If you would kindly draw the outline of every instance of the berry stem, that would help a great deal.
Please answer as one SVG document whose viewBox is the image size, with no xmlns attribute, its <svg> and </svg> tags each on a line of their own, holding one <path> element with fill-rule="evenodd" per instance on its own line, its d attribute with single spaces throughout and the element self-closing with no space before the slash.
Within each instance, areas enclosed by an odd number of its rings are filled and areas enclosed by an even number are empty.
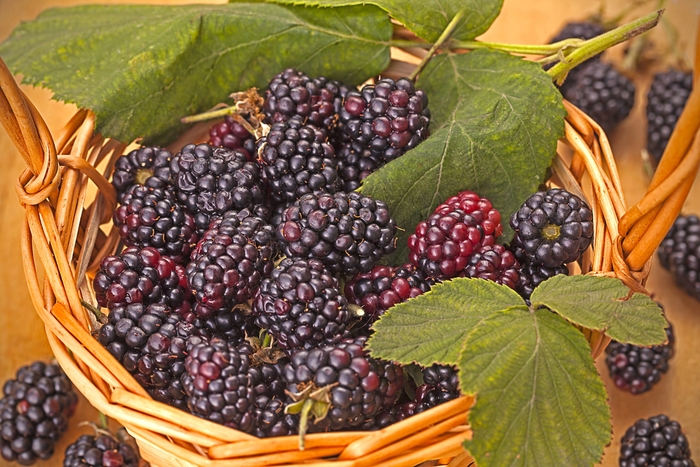
<svg viewBox="0 0 700 467">
<path fill-rule="evenodd" d="M 558 84 L 562 83 L 570 70 L 592 57 L 615 45 L 630 39 L 651 29 L 657 25 L 664 11 L 665 10 L 658 10 L 636 20 L 621 26 L 584 42 L 575 50 L 566 56 L 556 65 L 551 68 L 547 72 Z"/>
<path fill-rule="evenodd" d="M 181 118 L 181 123 L 187 124 L 200 122 L 235 114 L 238 110 L 238 104 L 234 104 L 234 105 L 189 116 Z"/>
<path fill-rule="evenodd" d="M 309 414 L 313 408 L 314 402 L 312 399 L 306 399 L 303 404 L 302 408 L 300 412 L 299 433 L 299 450 L 302 451 L 305 449 L 305 436 L 308 428 L 309 418 Z"/>
<path fill-rule="evenodd" d="M 460 10 L 453 18 L 436 42 L 430 49 L 428 53 L 410 76 L 409 79 L 415 81 L 417 77 L 432 57 L 437 51 L 441 47 L 447 42 L 450 36 L 461 20 L 464 15 L 464 10 Z"/>
<path fill-rule="evenodd" d="M 575 38 L 569 38 L 555 43 L 539 45 L 515 44 L 475 41 L 451 41 L 449 44 L 450 48 L 471 49 L 469 50 L 480 49 L 485 49 L 498 50 L 516 54 L 537 55 L 551 55 L 559 53 L 560 50 L 576 48 L 585 42 L 584 40 Z"/>
</svg>

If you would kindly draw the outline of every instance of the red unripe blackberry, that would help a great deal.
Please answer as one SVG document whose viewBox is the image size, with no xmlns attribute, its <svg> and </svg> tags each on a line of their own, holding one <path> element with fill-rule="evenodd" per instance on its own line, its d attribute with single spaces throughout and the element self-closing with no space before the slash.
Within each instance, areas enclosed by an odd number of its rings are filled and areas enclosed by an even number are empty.
<svg viewBox="0 0 700 467">
<path fill-rule="evenodd" d="M 141 248 L 135 247 L 128 247 L 118 254 L 105 257 L 100 264 L 100 268 L 93 281 L 97 301 L 100 306 L 109 308 L 134 303 L 162 303 L 177 311 L 190 296 L 184 269 L 167 256 L 161 255 L 159 251 L 152 247 Z"/>
<path fill-rule="evenodd" d="M 335 193 L 339 187 L 337 164 L 333 148 L 327 141 L 326 131 L 310 125 L 303 124 L 299 116 L 283 122 L 273 124 L 268 135 L 258 140 L 257 160 L 260 166 L 262 179 L 266 184 L 272 205 L 286 205 L 287 206 L 307 193 Z"/>
<path fill-rule="evenodd" d="M 671 467 L 694 467 L 695 464 L 692 459 L 688 440 L 679 423 L 671 420 L 665 415 L 658 415 L 647 419 L 641 419 L 629 428 L 621 439 L 619 463 L 620 467 L 666 466 Z"/>
<path fill-rule="evenodd" d="M 360 306 L 366 314 L 362 317 L 363 322 L 370 323 L 374 322 L 388 309 L 397 304 L 422 294 L 430 289 L 430 284 L 426 279 L 425 275 L 410 263 L 399 267 L 381 266 L 375 266 L 370 272 L 357 274 L 346 283 L 344 290 L 348 302 Z"/>
<path fill-rule="evenodd" d="M 613 340 L 606 348 L 606 363 L 610 376 L 617 387 L 635 394 L 639 394 L 650 390 L 654 384 L 658 383 L 663 373 L 668 372 L 668 361 L 674 354 L 675 340 L 672 327 L 669 322 L 669 326 L 666 331 L 668 343 L 649 347 L 641 347 L 630 344 L 623 344 Z"/>
<path fill-rule="evenodd" d="M 55 445 L 68 427 L 68 418 L 73 415 L 78 399 L 70 381 L 57 364 L 46 364 L 39 361 L 19 369 L 15 378 L 5 382 L 3 389 L 4 396 L 0 401 L 0 456 L 8 462 L 15 461 L 22 465 L 31 465 L 38 459 L 47 460 L 53 453 Z"/>
<path fill-rule="evenodd" d="M 293 398 L 302 393 L 310 387 L 318 389 L 326 388 L 330 405 L 326 416 L 313 422 L 314 429 L 333 431 L 360 426 L 380 412 L 393 406 L 401 393 L 403 382 L 403 372 L 400 366 L 369 357 L 363 347 L 367 338 L 358 338 L 354 340 L 348 338 L 339 344 L 308 350 L 301 350 L 292 355 L 290 363 L 284 367 L 284 377 L 287 383 L 287 389 Z"/>
<path fill-rule="evenodd" d="M 73 443 L 67 447 L 63 463 L 63 467 L 81 467 L 90 466 L 113 467 L 139 467 L 140 457 L 130 445 L 116 441 L 109 436 L 103 435 L 96 436 L 88 435 L 82 435 Z"/>
<path fill-rule="evenodd" d="M 119 230 L 119 234 L 126 246 L 145 247 L 154 247 L 162 254 L 170 257 L 176 262 L 180 264 L 188 262 L 190 253 L 198 239 L 193 215 L 177 204 L 173 189 L 153 188 L 138 184 L 130 187 L 122 198 L 120 203 L 113 215 L 114 224 Z"/>
<path fill-rule="evenodd" d="M 464 191 L 440 204 L 427 220 L 421 222 L 416 226 L 415 233 L 408 237 L 409 260 L 429 277 L 441 280 L 459 276 L 467 266 L 470 256 L 484 246 L 493 245 L 502 232 L 499 213 L 488 200 L 470 191 Z"/>
<path fill-rule="evenodd" d="M 302 120 L 320 128 L 331 129 L 335 126 L 336 115 L 340 111 L 343 99 L 349 91 L 348 87 L 339 82 L 322 77 L 312 79 L 302 72 L 289 68 L 274 77 L 270 82 L 265 94 L 264 112 L 269 121 L 273 123 L 286 121 L 297 116 L 302 118 Z"/>
<path fill-rule="evenodd" d="M 429 133 L 430 112 L 427 107 L 428 101 L 426 94 L 420 90 L 416 90 L 412 81 L 403 77 L 396 81 L 389 78 L 385 78 L 374 84 L 366 85 L 359 91 L 348 92 L 339 115 L 340 121 L 341 143 L 350 143 L 353 150 L 360 154 L 367 149 L 372 155 L 386 162 L 395 159 L 416 146 L 428 137 Z"/>
<path fill-rule="evenodd" d="M 255 391 L 250 373 L 250 356 L 244 351 L 240 351 L 236 346 L 220 339 L 215 338 L 208 342 L 203 342 L 192 346 L 185 362 L 186 373 L 182 377 L 182 384 L 188 397 L 188 407 L 190 412 L 198 416 L 244 432 L 251 432 L 254 426 Z"/>
<path fill-rule="evenodd" d="M 264 203 L 264 194 L 258 166 L 255 162 L 249 162 L 243 153 L 220 147 L 215 148 L 207 144 L 189 144 L 173 157 L 170 167 L 179 202 L 195 215 L 195 220 L 198 229 L 206 230 L 212 217 L 222 216 L 226 211 L 249 209 L 254 212 L 254 207 Z"/>
<path fill-rule="evenodd" d="M 514 244 L 518 248 L 522 248 L 522 254 L 528 261 L 551 268 L 556 268 L 570 262 L 577 261 L 590 244 L 593 237 L 592 213 L 588 205 L 577 196 L 563 189 L 554 188 L 544 192 L 539 192 L 529 197 L 517 212 L 510 217 L 510 225 L 515 232 Z"/>
<path fill-rule="evenodd" d="M 138 184 L 161 189 L 168 188 L 171 184 L 170 163 L 173 155 L 167 150 L 155 147 L 143 147 L 134 150 L 125 155 L 120 156 L 115 163 L 114 172 L 112 182 L 117 192 L 117 198 L 121 203 L 121 199 L 131 186 Z"/>
<path fill-rule="evenodd" d="M 320 259 L 330 272 L 350 275 L 371 270 L 381 257 L 394 251 L 396 226 L 395 222 L 390 216 L 386 203 L 355 192 L 347 193 L 340 192 L 333 194 L 313 194 L 305 195 L 284 211 L 281 224 L 277 228 L 277 237 L 286 256 L 300 258 L 313 258 Z"/>
<path fill-rule="evenodd" d="M 210 128 L 208 144 L 212 146 L 220 146 L 243 153 L 246 157 L 248 161 L 253 161 L 255 157 L 255 137 L 242 125 L 235 120 L 230 115 L 226 115 L 223 122 L 215 124 Z"/>
<path fill-rule="evenodd" d="M 322 344 L 339 343 L 346 333 L 346 327 L 350 320 L 346 299 L 340 291 L 337 279 L 326 269 L 321 261 L 313 259 L 301 259 L 285 258 L 272 272 L 271 276 L 263 280 L 253 302 L 253 312 L 256 317 L 256 324 L 270 333 L 276 340 L 281 348 L 290 354 L 299 349 L 310 349 Z"/>
<path fill-rule="evenodd" d="M 661 265 L 671 272 L 677 284 L 684 288 L 690 295 L 700 300 L 700 218 L 695 215 L 679 215 L 661 243 L 657 251 Z"/>
<path fill-rule="evenodd" d="M 498 244 L 484 246 L 470 257 L 467 266 L 460 276 L 472 278 L 479 278 L 496 282 L 496 283 L 507 286 L 515 290 L 520 281 L 520 265 L 514 255 L 503 246 Z"/>
<path fill-rule="evenodd" d="M 273 228 L 262 219 L 252 215 L 246 210 L 238 212 L 230 211 L 212 222 L 193 252 L 191 260 L 186 269 L 188 283 L 196 300 L 207 308 L 218 310 L 231 307 L 236 304 L 244 303 L 254 295 L 263 278 L 269 276 L 272 270 L 278 247 Z"/>
<path fill-rule="evenodd" d="M 672 133 L 689 97 L 693 84 L 693 76 L 691 72 L 684 72 L 672 69 L 667 72 L 655 74 L 647 98 L 646 112 L 647 118 L 647 149 L 657 164 L 661 158 Z"/>
</svg>

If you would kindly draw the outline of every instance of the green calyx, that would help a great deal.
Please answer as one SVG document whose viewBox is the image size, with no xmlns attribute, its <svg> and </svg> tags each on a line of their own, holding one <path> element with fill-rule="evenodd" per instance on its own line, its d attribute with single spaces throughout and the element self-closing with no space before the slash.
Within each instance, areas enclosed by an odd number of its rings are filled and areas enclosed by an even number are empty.
<svg viewBox="0 0 700 467">
<path fill-rule="evenodd" d="M 553 224 L 547 224 L 542 231 L 542 235 L 544 239 L 549 240 L 557 240 L 560 236 L 561 232 L 560 231 L 560 226 Z"/>
<path fill-rule="evenodd" d="M 299 450 L 305 450 L 305 436 L 308 429 L 309 415 L 313 416 L 316 422 L 323 420 L 327 415 L 331 405 L 330 396 L 330 390 L 338 383 L 318 388 L 313 383 L 309 383 L 299 393 L 293 393 L 285 391 L 295 402 L 285 407 L 285 414 L 300 414 L 299 431 Z"/>
</svg>

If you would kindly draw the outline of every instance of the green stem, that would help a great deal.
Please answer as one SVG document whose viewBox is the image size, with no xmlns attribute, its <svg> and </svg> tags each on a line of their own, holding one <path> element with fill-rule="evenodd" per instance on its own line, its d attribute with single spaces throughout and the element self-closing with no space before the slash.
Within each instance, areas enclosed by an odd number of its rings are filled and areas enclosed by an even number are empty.
<svg viewBox="0 0 700 467">
<path fill-rule="evenodd" d="M 311 398 L 305 400 L 302 408 L 300 412 L 299 433 L 299 450 L 302 451 L 305 449 L 305 436 L 308 428 L 309 418 L 309 414 L 313 406 L 314 402 Z"/>
<path fill-rule="evenodd" d="M 549 69 L 547 72 L 560 85 L 570 70 L 594 56 L 613 46 L 630 39 L 651 29 L 657 25 L 662 15 L 664 10 L 659 10 L 584 42 L 575 50 L 565 57 L 566 59 Z"/>
<path fill-rule="evenodd" d="M 431 48 L 426 56 L 409 77 L 414 82 L 416 78 L 427 64 L 428 62 L 435 53 L 448 39 L 464 15 L 464 10 L 460 10 L 453 18 L 436 42 Z"/>
<path fill-rule="evenodd" d="M 109 430 L 109 420 L 107 416 L 103 413 L 99 411 L 100 428 L 107 431 Z"/>
<path fill-rule="evenodd" d="M 485 49 L 498 50 L 517 54 L 536 55 L 550 55 L 558 53 L 562 49 L 577 47 L 585 42 L 581 39 L 571 38 L 550 44 L 538 45 L 528 45 L 475 41 L 450 41 L 450 48 L 477 49 Z"/>
<path fill-rule="evenodd" d="M 181 120 L 182 123 L 187 124 L 200 122 L 222 117 L 234 114 L 238 109 L 237 104 L 232 106 L 203 113 L 185 117 L 184 116 Z"/>
</svg>

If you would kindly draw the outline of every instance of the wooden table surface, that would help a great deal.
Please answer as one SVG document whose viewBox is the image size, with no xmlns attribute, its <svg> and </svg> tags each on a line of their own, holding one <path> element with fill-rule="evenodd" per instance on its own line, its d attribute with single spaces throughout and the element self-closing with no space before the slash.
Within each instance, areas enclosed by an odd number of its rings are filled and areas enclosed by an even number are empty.
<svg viewBox="0 0 700 467">
<path fill-rule="evenodd" d="M 669 371 L 650 392 L 636 396 L 619 391 L 610 381 L 602 357 L 597 364 L 607 387 L 613 416 L 613 442 L 606 450 L 602 465 L 606 467 L 618 466 L 619 440 L 627 428 L 638 419 L 664 413 L 680 422 L 688 436 L 696 463 L 700 463 L 700 302 L 688 296 L 675 286 L 669 274 L 659 266 L 656 258 L 647 287 L 664 306 L 677 335 L 676 354 L 671 361 Z M 23 214 L 14 191 L 16 178 L 25 166 L 4 130 L 0 131 L 0 251 L 0 382 L 12 377 L 20 366 L 38 359 L 50 359 L 51 355 L 42 324 L 32 308 L 21 265 L 20 252 L 20 228 Z M 525 2 L 517 0 L 505 0 L 503 11 L 483 40 L 517 43 L 544 43 L 568 20 L 582 18 L 597 11 L 599 2 L 587 0 L 532 0 Z M 650 72 L 635 76 L 638 98 L 630 117 L 610 136 L 629 206 L 643 196 L 648 180 L 642 169 L 640 153 L 645 144 L 644 98 L 650 82 Z M 94 0 L 0 0 L 0 41 L 4 40 L 21 21 L 30 20 L 49 6 L 98 3 Z M 700 14 L 700 0 L 674 0 L 667 3 L 666 19 L 675 26 L 687 57 L 693 57 L 695 32 Z M 49 91 L 23 87 L 55 134 L 75 111 L 75 107 L 51 101 Z M 56 467 L 62 465 L 62 453 L 67 445 L 80 434 L 90 432 L 87 428 L 77 426 L 80 421 L 97 421 L 97 412 L 82 398 L 76 415 L 71 421 L 70 430 L 59 443 L 56 455 L 48 461 L 36 463 L 40 467 Z M 700 213 L 700 188 L 696 182 L 684 208 L 684 213 Z M 192 3 L 187 1 L 123 1 L 100 1 L 99 3 L 163 3 L 177 4 Z M 667 39 L 661 27 L 651 33 L 654 42 L 662 46 Z M 631 3 L 608 0 L 607 6 L 612 13 Z M 640 14 L 648 12 L 651 7 L 637 10 Z"/>
</svg>

